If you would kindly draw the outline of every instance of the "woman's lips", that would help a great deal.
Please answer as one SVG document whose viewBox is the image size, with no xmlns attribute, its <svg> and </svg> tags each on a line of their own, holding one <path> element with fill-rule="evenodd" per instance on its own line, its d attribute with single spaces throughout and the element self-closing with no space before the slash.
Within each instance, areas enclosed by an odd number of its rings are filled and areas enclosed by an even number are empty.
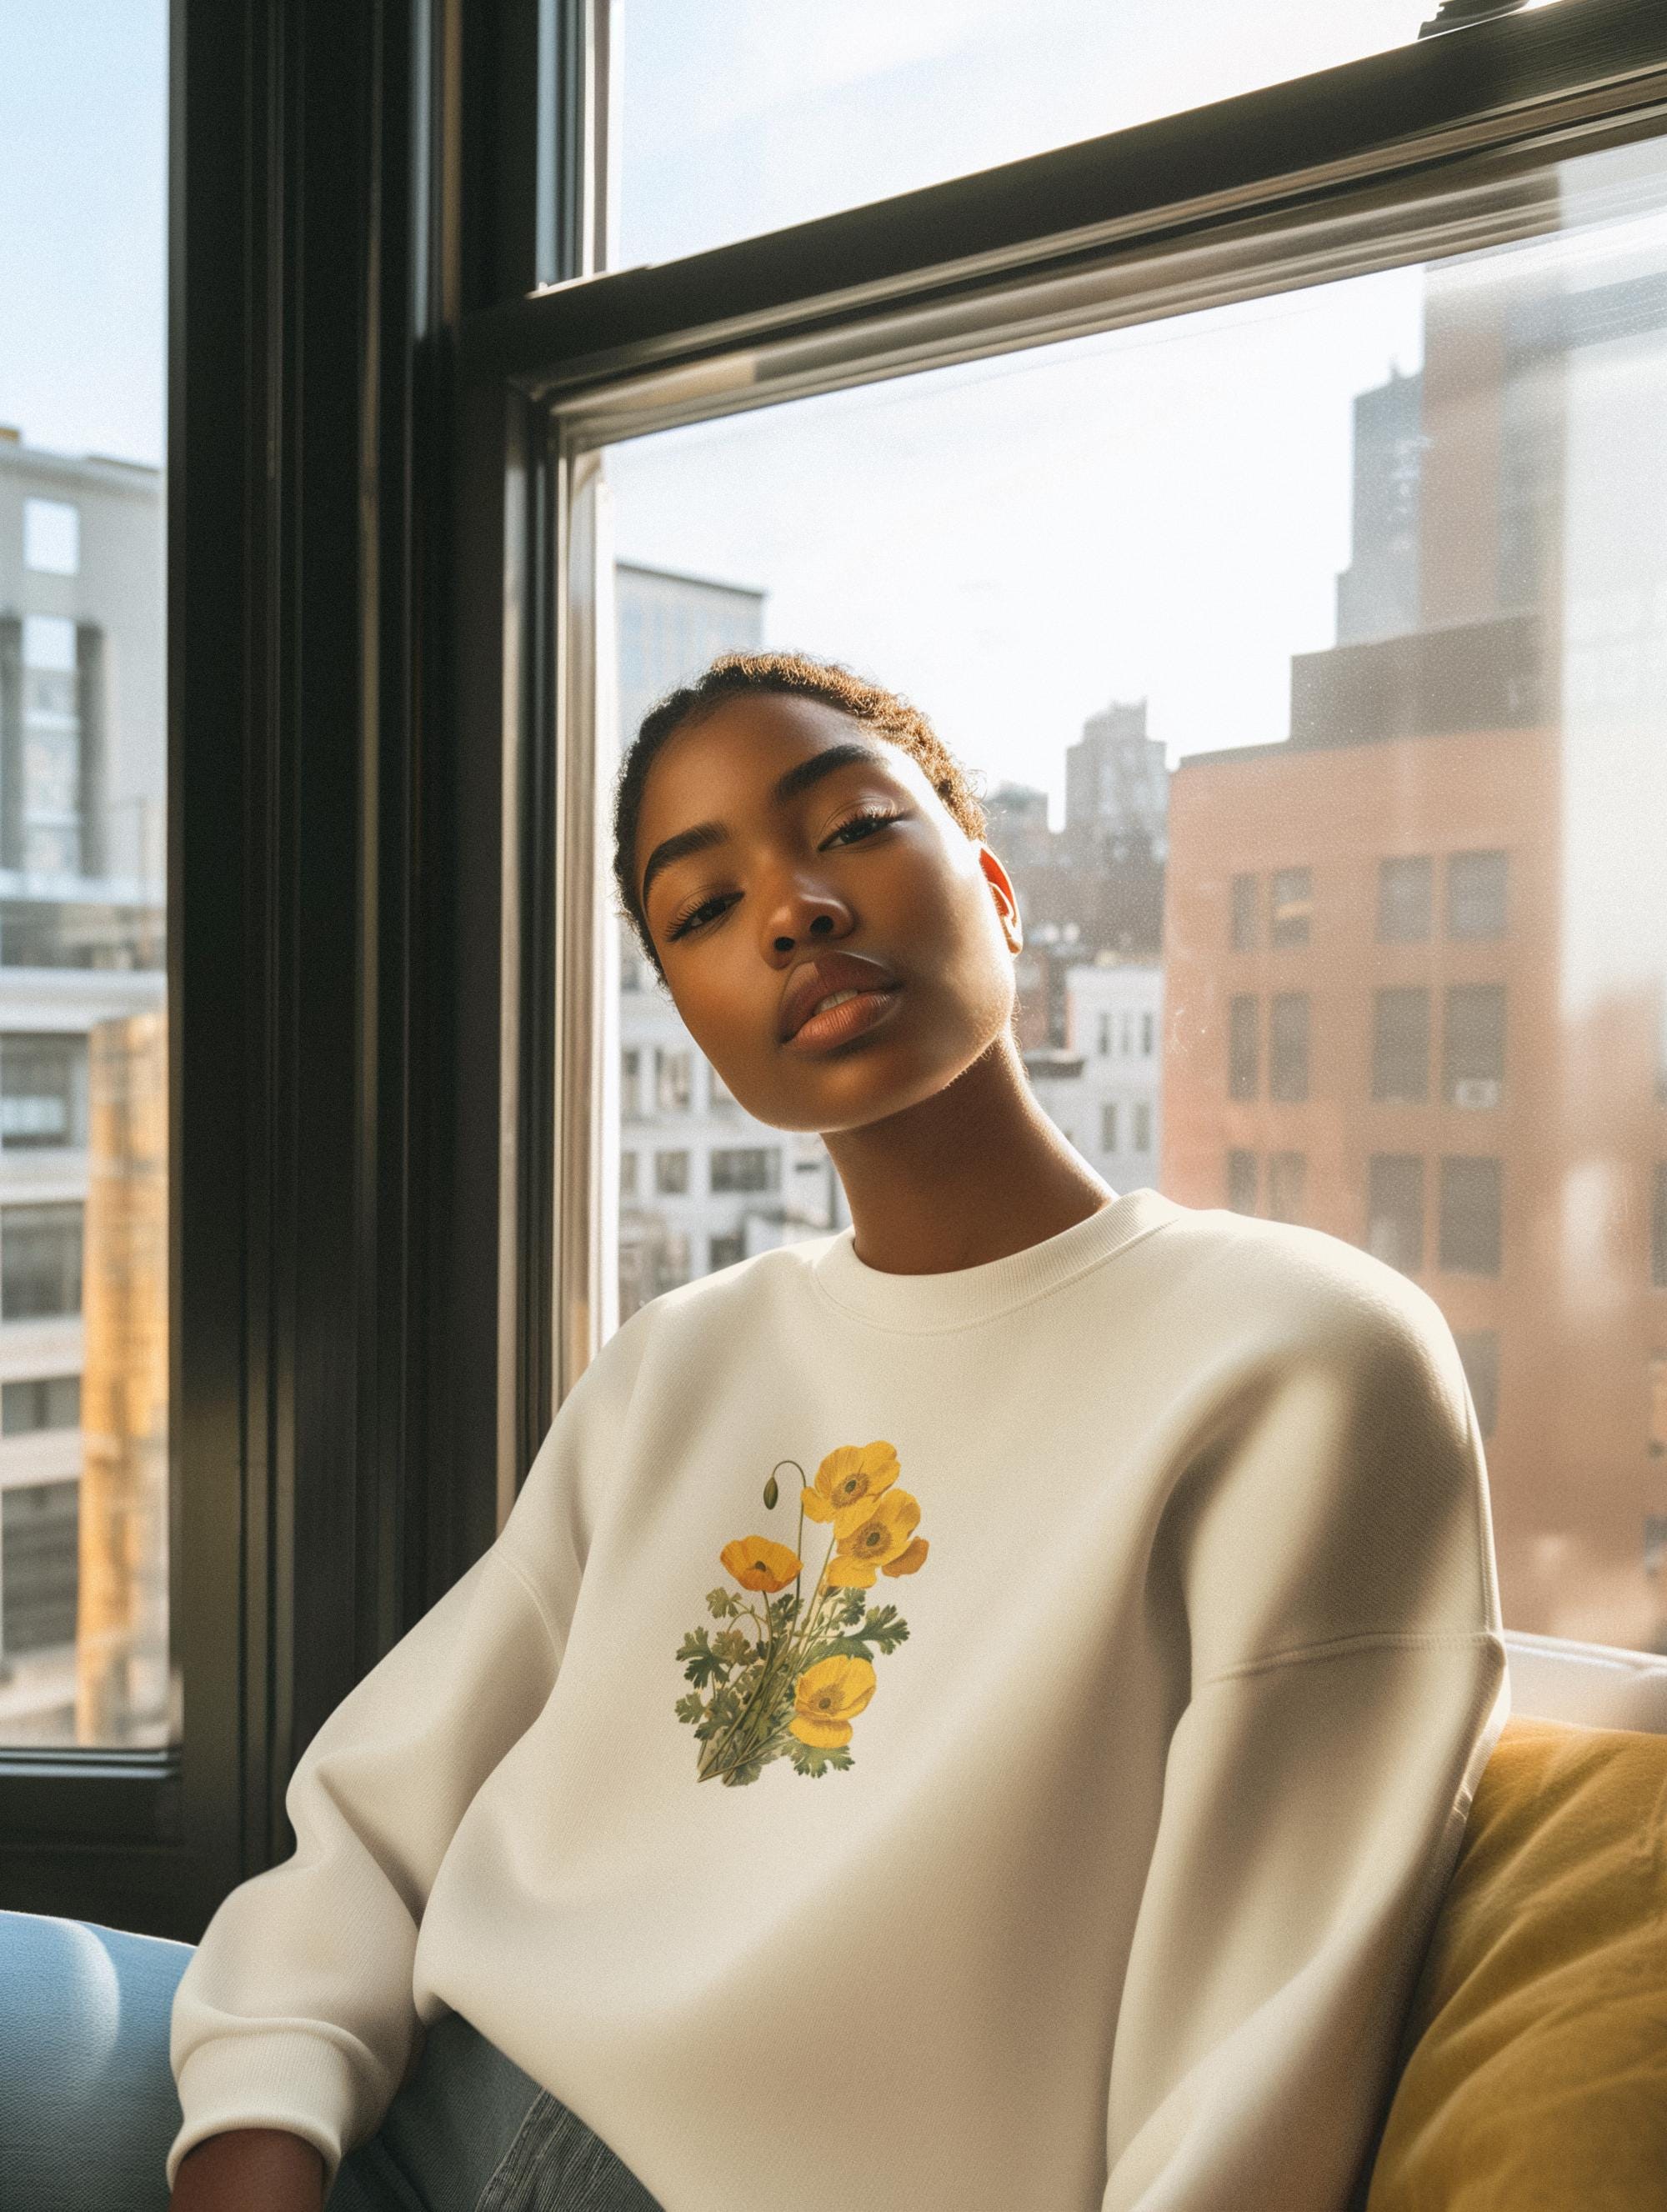
<svg viewBox="0 0 1667 2212">
<path fill-rule="evenodd" d="M 862 991 L 824 1012 L 812 1014 L 785 1042 L 786 1048 L 812 1051 L 837 1045 L 867 1031 L 885 1018 L 900 996 L 900 984 Z"/>
</svg>

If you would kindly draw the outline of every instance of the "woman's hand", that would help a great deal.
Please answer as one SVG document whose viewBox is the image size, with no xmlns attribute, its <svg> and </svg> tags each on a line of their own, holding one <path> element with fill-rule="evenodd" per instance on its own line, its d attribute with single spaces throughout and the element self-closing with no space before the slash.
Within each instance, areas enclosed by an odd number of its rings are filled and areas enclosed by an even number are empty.
<svg viewBox="0 0 1667 2212">
<path fill-rule="evenodd" d="M 232 2130 L 204 2138 L 189 2150 L 178 2166 L 168 2212 L 323 2212 L 324 2160 L 314 2144 L 285 2129 L 259 2127 Z"/>
</svg>

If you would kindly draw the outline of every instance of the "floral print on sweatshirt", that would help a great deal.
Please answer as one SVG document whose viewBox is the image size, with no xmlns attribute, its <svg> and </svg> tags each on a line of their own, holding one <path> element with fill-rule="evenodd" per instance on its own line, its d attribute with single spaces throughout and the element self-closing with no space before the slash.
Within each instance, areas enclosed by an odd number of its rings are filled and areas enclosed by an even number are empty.
<svg viewBox="0 0 1667 2212">
<path fill-rule="evenodd" d="M 697 1778 L 736 1786 L 756 1781 L 767 1764 L 785 1755 L 799 1774 L 813 1778 L 852 1765 L 853 1723 L 867 1708 L 878 1684 L 873 1656 L 892 1652 L 910 1632 L 892 1604 L 870 1609 L 864 1594 L 879 1575 L 896 1578 L 919 1571 L 929 1545 L 915 1533 L 922 1515 L 918 1500 L 896 1486 L 901 1466 L 891 1443 L 876 1441 L 831 1450 L 800 1491 L 798 1529 L 793 1547 L 757 1534 L 724 1544 L 718 1557 L 741 1594 L 721 1585 L 707 1594 L 706 1607 L 720 1627 L 690 1631 L 675 1655 L 693 1688 L 675 1705 L 677 1718 L 693 1726 L 698 1745 Z M 815 1587 L 806 1600 L 802 1553 L 806 1517 L 830 1530 Z M 764 1504 L 773 1512 L 781 1494 L 774 1469 L 763 1486 Z"/>
</svg>

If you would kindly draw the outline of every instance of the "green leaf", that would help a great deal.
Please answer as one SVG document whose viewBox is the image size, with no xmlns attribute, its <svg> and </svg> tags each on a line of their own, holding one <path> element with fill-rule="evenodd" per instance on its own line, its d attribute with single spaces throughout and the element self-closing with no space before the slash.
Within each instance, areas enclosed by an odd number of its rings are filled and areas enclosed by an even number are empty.
<svg viewBox="0 0 1667 2212">
<path fill-rule="evenodd" d="M 739 1609 L 738 1601 L 727 1590 L 719 1586 L 708 1593 L 705 1602 L 713 1616 L 720 1620 L 733 1617 Z"/>
<path fill-rule="evenodd" d="M 745 1630 L 732 1627 L 721 1631 L 713 1641 L 711 1649 L 723 1660 L 731 1663 L 739 1663 L 751 1657 L 753 1647 Z"/>
<path fill-rule="evenodd" d="M 675 1655 L 678 1661 L 684 1662 L 684 1676 L 698 1688 L 706 1686 L 715 1680 L 721 1682 L 727 1680 L 729 1668 L 710 1645 L 707 1630 L 701 1628 L 689 1632 Z"/>
<path fill-rule="evenodd" d="M 830 1748 L 808 1745 L 794 1738 L 789 1753 L 795 1771 L 813 1778 L 818 1778 L 831 1769 L 849 1769 L 855 1763 L 850 1751 L 838 1747 Z"/>
<path fill-rule="evenodd" d="M 678 1719 L 688 1723 L 701 1721 L 705 1712 L 704 1702 L 697 1692 L 691 1692 L 677 1701 L 675 1711 Z"/>
</svg>

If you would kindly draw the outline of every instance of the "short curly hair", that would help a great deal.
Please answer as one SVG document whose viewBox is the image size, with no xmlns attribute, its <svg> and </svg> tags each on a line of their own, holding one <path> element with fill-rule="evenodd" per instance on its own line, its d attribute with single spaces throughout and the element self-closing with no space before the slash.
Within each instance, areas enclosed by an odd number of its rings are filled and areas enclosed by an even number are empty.
<svg viewBox="0 0 1667 2212">
<path fill-rule="evenodd" d="M 945 744 L 923 713 L 907 700 L 838 665 L 794 652 L 735 653 L 719 656 L 701 675 L 664 696 L 645 716 L 619 767 L 614 797 L 614 871 L 622 919 L 627 920 L 663 984 L 666 978 L 635 884 L 635 848 L 643 793 L 653 761 L 672 735 L 737 696 L 758 694 L 806 697 L 831 706 L 915 758 L 950 815 L 975 842 L 987 837 L 986 813 L 966 770 Z"/>
</svg>

